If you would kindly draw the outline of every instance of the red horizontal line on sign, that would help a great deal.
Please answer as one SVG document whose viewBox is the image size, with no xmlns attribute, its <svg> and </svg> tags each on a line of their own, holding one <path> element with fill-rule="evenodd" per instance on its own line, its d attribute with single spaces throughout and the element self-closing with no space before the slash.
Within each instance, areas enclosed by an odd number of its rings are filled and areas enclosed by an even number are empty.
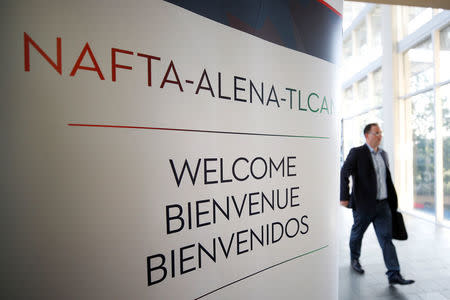
<svg viewBox="0 0 450 300">
<path fill-rule="evenodd" d="M 316 0 L 326 6 L 330 9 L 340 17 L 342 17 L 342 14 L 339 12 L 329 4 L 325 1 L 323 0 Z"/>
<path fill-rule="evenodd" d="M 87 127 L 115 128 L 128 129 L 140 129 L 151 130 L 174 131 L 187 132 L 206 133 L 223 134 L 246 135 L 260 136 L 281 137 L 298 138 L 321 139 L 329 139 L 329 137 L 317 136 L 288 135 L 278 134 L 260 133 L 246 132 L 224 131 L 206 130 L 194 129 L 172 128 L 149 127 L 139 126 L 110 125 L 100 124 L 89 124 L 69 123 L 68 126 Z"/>
</svg>

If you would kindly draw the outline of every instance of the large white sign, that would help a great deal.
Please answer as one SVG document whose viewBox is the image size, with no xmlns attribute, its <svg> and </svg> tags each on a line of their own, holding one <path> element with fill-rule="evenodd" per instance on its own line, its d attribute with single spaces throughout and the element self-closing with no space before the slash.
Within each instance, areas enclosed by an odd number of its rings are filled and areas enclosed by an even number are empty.
<svg viewBox="0 0 450 300">
<path fill-rule="evenodd" d="M 11 299 L 282 299 L 337 299 L 337 266 L 336 225 L 338 168 L 337 67 L 331 62 L 275 44 L 219 23 L 167 2 L 145 1 L 49 1 L 42 3 L 23 1 L 2 1 L 0 15 L 2 22 L 0 121 L 2 141 L 1 152 L 2 270 L 6 279 L 1 291 Z"/>
</svg>

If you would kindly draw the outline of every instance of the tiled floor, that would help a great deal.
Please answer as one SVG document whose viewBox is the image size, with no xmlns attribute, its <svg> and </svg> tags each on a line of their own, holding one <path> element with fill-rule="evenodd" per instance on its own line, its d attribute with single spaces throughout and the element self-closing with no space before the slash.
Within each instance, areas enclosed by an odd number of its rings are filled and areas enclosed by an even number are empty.
<svg viewBox="0 0 450 300">
<path fill-rule="evenodd" d="M 434 225 L 434 224 L 416 217 L 404 214 L 405 221 L 409 236 L 407 241 L 393 241 L 396 247 L 402 274 L 405 279 L 415 279 L 415 284 L 404 286 L 389 286 L 385 273 L 386 269 L 383 262 L 382 253 L 372 226 L 369 227 L 364 236 L 360 261 L 365 270 L 365 274 L 359 275 L 351 269 L 348 244 L 352 220 L 351 209 L 340 208 L 339 216 L 342 230 L 339 234 L 339 300 L 399 299 L 404 300 L 450 300 L 450 229 Z"/>
</svg>

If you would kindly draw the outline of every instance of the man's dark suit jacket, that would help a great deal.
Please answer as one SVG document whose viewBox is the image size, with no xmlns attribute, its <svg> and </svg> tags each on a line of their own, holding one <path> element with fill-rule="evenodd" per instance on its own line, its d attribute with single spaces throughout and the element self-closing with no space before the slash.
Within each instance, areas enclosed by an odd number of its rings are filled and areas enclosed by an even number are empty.
<svg viewBox="0 0 450 300">
<path fill-rule="evenodd" d="M 351 149 L 341 169 L 340 192 L 340 200 L 350 200 L 349 206 L 354 209 L 360 214 L 365 215 L 375 215 L 376 210 L 377 184 L 376 174 L 369 147 L 365 144 Z M 388 200 L 392 213 L 397 212 L 398 203 L 396 191 L 392 181 L 386 152 L 380 149 L 382 157 L 386 166 L 386 180 Z M 352 192 L 349 196 L 349 176 L 352 176 Z"/>
</svg>

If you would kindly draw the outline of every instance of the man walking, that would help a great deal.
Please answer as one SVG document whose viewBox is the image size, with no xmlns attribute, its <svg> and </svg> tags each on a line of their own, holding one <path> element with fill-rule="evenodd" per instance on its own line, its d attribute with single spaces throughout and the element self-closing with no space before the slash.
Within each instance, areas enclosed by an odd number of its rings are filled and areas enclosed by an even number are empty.
<svg viewBox="0 0 450 300">
<path fill-rule="evenodd" d="M 363 275 L 364 271 L 359 261 L 363 236 L 370 223 L 373 223 L 377 238 L 382 250 L 385 265 L 386 265 L 389 284 L 412 284 L 414 280 L 405 280 L 400 273 L 400 269 L 395 247 L 392 241 L 392 219 L 391 210 L 396 212 L 398 204 L 396 192 L 392 181 L 386 152 L 379 147 L 382 137 L 382 132 L 377 123 L 370 123 L 364 128 L 365 144 L 351 149 L 341 171 L 340 201 L 342 206 L 352 208 L 354 221 L 351 231 L 350 240 L 351 266 L 357 272 Z M 352 176 L 352 193 L 349 195 L 349 176 Z"/>
</svg>

